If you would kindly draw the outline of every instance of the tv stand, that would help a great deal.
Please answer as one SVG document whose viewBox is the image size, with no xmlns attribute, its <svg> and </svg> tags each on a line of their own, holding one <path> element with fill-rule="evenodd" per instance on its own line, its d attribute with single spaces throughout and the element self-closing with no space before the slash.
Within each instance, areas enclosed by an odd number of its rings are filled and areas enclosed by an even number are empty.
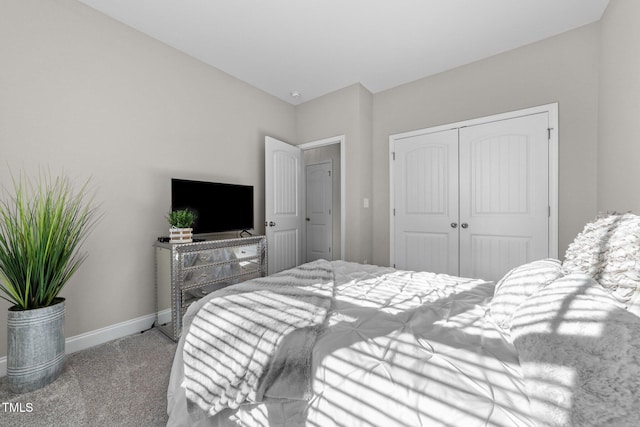
<svg viewBox="0 0 640 427">
<path fill-rule="evenodd" d="M 182 319 L 189 305 L 209 293 L 221 288 L 253 278 L 265 276 L 267 264 L 266 236 L 253 236 L 249 237 L 222 238 L 174 244 L 158 241 L 154 243 L 155 255 L 157 318 L 155 325 L 176 342 L 181 335 Z"/>
</svg>

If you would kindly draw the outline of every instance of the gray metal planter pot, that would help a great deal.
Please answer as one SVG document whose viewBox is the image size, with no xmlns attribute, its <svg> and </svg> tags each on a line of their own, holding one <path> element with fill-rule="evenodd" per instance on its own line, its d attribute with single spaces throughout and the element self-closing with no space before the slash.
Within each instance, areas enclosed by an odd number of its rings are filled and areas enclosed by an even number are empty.
<svg viewBox="0 0 640 427">
<path fill-rule="evenodd" d="M 29 310 L 20 310 L 8 309 L 8 343 L 7 366 L 7 382 L 11 391 L 15 393 L 24 393 L 38 389 L 54 381 L 63 369 L 65 353 L 64 320 L 65 303 L 63 298 L 57 298 L 54 305 L 42 308 Z"/>
</svg>

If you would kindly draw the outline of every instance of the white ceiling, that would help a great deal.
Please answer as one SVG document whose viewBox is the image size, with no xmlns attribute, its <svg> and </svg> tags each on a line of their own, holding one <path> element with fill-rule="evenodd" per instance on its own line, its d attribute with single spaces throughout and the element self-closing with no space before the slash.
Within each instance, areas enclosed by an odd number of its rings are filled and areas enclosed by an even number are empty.
<svg viewBox="0 0 640 427">
<path fill-rule="evenodd" d="M 358 82 L 374 93 L 546 38 L 595 21 L 599 20 L 609 0 L 79 0 L 84 3 L 144 33 L 292 104 L 297 104 Z M 289 95 L 294 89 L 302 94 L 297 100 Z"/>
</svg>

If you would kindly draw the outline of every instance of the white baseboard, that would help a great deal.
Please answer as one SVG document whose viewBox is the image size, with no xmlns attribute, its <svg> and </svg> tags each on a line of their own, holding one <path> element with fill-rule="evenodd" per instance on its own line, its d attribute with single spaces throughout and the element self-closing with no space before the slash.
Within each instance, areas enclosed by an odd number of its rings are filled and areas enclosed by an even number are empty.
<svg viewBox="0 0 640 427">
<path fill-rule="evenodd" d="M 99 329 L 71 337 L 65 340 L 65 353 L 70 354 L 98 345 L 120 338 L 140 332 L 150 328 L 154 323 L 156 319 L 156 314 L 154 313 Z M 7 361 L 7 357 L 5 356 L 0 359 L 0 377 L 6 376 Z"/>
<path fill-rule="evenodd" d="M 171 314 L 171 309 L 168 309 L 158 312 L 158 324 L 161 325 L 171 322 L 172 319 Z"/>
</svg>

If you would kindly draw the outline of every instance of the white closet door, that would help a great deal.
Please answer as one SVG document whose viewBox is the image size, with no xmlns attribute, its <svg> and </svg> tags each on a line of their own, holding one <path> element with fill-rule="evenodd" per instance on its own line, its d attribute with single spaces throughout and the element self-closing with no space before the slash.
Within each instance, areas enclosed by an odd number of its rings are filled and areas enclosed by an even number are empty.
<svg viewBox="0 0 640 427">
<path fill-rule="evenodd" d="M 510 269 L 524 263 L 549 256 L 549 175 L 548 112 L 461 128 L 460 137 L 460 276 L 489 279 L 498 279 Z"/>
<path fill-rule="evenodd" d="M 458 275 L 458 129 L 408 137 L 398 141 L 394 148 L 395 154 L 393 183 L 394 187 L 394 242 L 396 268 L 410 270 L 428 271 Z"/>
</svg>

